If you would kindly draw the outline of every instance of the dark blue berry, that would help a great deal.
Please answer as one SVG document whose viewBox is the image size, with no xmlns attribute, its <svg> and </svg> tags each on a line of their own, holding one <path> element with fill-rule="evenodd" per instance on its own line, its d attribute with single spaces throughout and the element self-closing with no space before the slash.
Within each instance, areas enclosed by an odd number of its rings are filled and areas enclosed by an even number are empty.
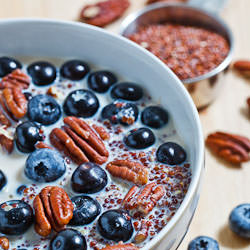
<svg viewBox="0 0 250 250">
<path fill-rule="evenodd" d="M 27 101 L 31 100 L 32 98 L 32 94 L 29 92 L 24 92 L 25 97 Z"/>
<path fill-rule="evenodd" d="M 57 180 L 59 178 L 65 173 L 66 169 L 65 163 L 63 158 L 57 151 L 50 149 L 44 148 L 46 149 L 38 149 L 29 155 L 29 156 L 26 161 L 25 168 L 25 173 L 28 178 L 34 181 L 41 182 L 41 183 L 50 182 Z"/>
<path fill-rule="evenodd" d="M 108 71 L 98 71 L 90 74 L 88 78 L 88 87 L 94 91 L 100 93 L 105 93 L 113 84 L 117 82 L 117 80 L 116 76 L 112 73 Z"/>
<path fill-rule="evenodd" d="M 91 91 L 83 89 L 79 89 L 81 90 L 76 90 L 70 93 L 67 97 L 64 103 L 63 108 L 65 113 L 69 116 L 74 116 L 81 117 L 85 118 L 93 116 L 97 111 L 99 107 L 99 102 L 95 94 Z"/>
<path fill-rule="evenodd" d="M 110 121 L 111 123 L 116 124 L 120 123 L 121 124 L 126 125 L 130 125 L 134 123 L 137 120 L 139 112 L 137 107 L 136 105 L 132 103 L 122 102 L 118 101 L 120 102 L 115 102 L 108 105 L 103 108 L 101 115 L 102 119 L 106 119 Z"/>
<path fill-rule="evenodd" d="M 21 63 L 15 59 L 10 57 L 0 57 L 0 77 L 4 77 L 6 75 L 10 73 L 14 70 L 18 68 L 21 69 L 22 67 Z"/>
<path fill-rule="evenodd" d="M 129 132 L 128 135 L 126 135 L 124 139 L 124 143 L 129 147 L 136 149 L 144 149 L 148 147 L 153 145 L 155 142 L 155 137 L 152 131 L 148 128 L 141 128 L 137 129 L 134 129 Z"/>
<path fill-rule="evenodd" d="M 115 99 L 121 99 L 131 101 L 136 101 L 140 100 L 143 96 L 143 92 L 142 88 L 138 85 L 134 83 L 133 83 L 126 82 L 117 84 L 112 88 L 111 93 L 111 97 Z"/>
<path fill-rule="evenodd" d="M 48 95 L 44 95 L 40 94 L 41 95 L 37 95 L 31 99 L 28 103 L 28 109 L 27 114 L 30 120 L 33 121 L 37 122 L 43 125 L 49 125 L 53 124 L 58 121 L 61 116 L 61 108 L 54 98 Z"/>
<path fill-rule="evenodd" d="M 90 70 L 88 65 L 83 61 L 79 60 L 71 60 L 66 62 L 61 66 L 60 73 L 63 77 L 72 80 L 79 80 L 83 79 Z"/>
<path fill-rule="evenodd" d="M 188 246 L 188 250 L 219 250 L 219 246 L 217 241 L 209 237 L 205 236 L 201 236 L 197 237 L 190 242 Z"/>
<path fill-rule="evenodd" d="M 250 203 L 243 204 L 239 205 L 235 208 L 232 211 L 229 218 L 229 225 L 232 231 L 236 233 L 238 235 L 245 238 L 250 238 Z"/>
<path fill-rule="evenodd" d="M 41 128 L 37 124 L 33 122 L 27 121 L 28 122 L 24 122 L 17 126 L 15 133 L 15 142 L 18 149 L 20 151 L 24 153 L 29 153 L 34 151 L 35 149 L 35 145 L 38 141 L 42 141 L 43 139 L 43 135 L 41 132 Z"/>
<path fill-rule="evenodd" d="M 104 238 L 118 242 L 121 241 L 125 242 L 129 240 L 132 237 L 133 233 L 133 228 L 131 220 L 129 216 L 125 211 L 120 210 L 116 209 L 118 210 L 110 210 L 105 212 L 99 217 L 98 222 L 98 229 L 100 233 Z"/>
<path fill-rule="evenodd" d="M 105 171 L 99 166 L 96 164 L 89 162 L 81 165 L 75 170 L 72 176 L 71 182 L 72 184 L 72 188 L 75 192 L 80 193 L 85 193 L 89 194 L 98 192 L 102 190 L 107 184 L 107 175 Z"/>
<path fill-rule="evenodd" d="M 22 185 L 18 187 L 16 191 L 16 192 L 18 195 L 22 195 L 24 191 L 27 187 L 26 185 Z"/>
<path fill-rule="evenodd" d="M 174 165 L 183 163 L 186 159 L 186 153 L 184 149 L 178 144 L 173 142 L 168 142 L 163 144 L 162 144 L 158 149 L 156 153 L 157 160 L 162 163 L 168 164 L 170 165 Z"/>
<path fill-rule="evenodd" d="M 142 123 L 152 128 L 161 128 L 168 123 L 168 114 L 166 110 L 158 106 L 150 106 L 146 108 L 142 111 L 141 118 Z"/>
<path fill-rule="evenodd" d="M 87 249 L 87 245 L 85 237 L 78 231 L 73 229 L 65 229 L 61 231 L 51 240 L 50 245 L 50 250 L 85 250 Z"/>
<path fill-rule="evenodd" d="M 33 222 L 33 211 L 30 205 L 23 201 L 19 200 L 12 200 L 1 204 L 0 207 L 0 233 L 6 234 L 9 235 L 20 235 L 26 232 Z"/>
<path fill-rule="evenodd" d="M 101 207 L 99 203 L 91 197 L 83 195 L 79 195 L 72 198 L 71 200 L 74 205 L 73 217 L 71 221 L 70 220 L 70 224 L 76 226 L 85 225 L 90 223 L 93 222 L 100 213 L 101 211 Z"/>
<path fill-rule="evenodd" d="M 7 183 L 7 179 L 5 175 L 2 171 L 0 168 L 0 192 Z"/>
<path fill-rule="evenodd" d="M 28 66 L 27 70 L 33 81 L 35 85 L 44 86 L 50 84 L 56 79 L 56 68 L 51 63 L 42 61 L 38 61 L 40 62 L 35 62 Z"/>
</svg>

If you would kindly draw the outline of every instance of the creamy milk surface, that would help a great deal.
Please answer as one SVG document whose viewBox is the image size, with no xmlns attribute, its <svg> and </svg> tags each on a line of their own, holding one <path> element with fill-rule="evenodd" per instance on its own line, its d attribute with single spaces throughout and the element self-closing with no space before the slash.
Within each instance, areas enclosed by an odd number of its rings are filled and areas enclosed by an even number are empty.
<svg viewBox="0 0 250 250">
<path fill-rule="evenodd" d="M 123 141 L 124 136 L 132 129 L 146 126 L 140 122 L 140 115 L 135 123 L 130 126 L 115 125 L 110 129 L 106 129 L 110 134 L 110 140 L 104 142 L 110 154 L 107 162 L 101 166 L 105 169 L 106 164 L 116 158 L 126 158 L 140 162 L 141 158 L 145 158 L 143 161 L 149 169 L 149 182 L 157 182 L 158 184 L 167 183 L 167 193 L 161 201 L 160 205 L 155 207 L 154 209 L 145 219 L 152 221 L 147 240 L 139 245 L 139 248 L 143 246 L 159 232 L 168 222 L 175 213 L 183 200 L 191 179 L 191 168 L 188 163 L 189 159 L 189 155 L 188 148 L 178 135 L 175 129 L 172 114 L 169 114 L 169 123 L 161 129 L 152 129 L 157 141 L 153 146 L 142 150 L 128 149 L 124 146 Z M 78 165 L 66 160 L 67 169 L 65 174 L 59 179 L 51 183 L 36 183 L 26 177 L 24 173 L 25 163 L 29 154 L 24 154 L 20 152 L 15 148 L 13 153 L 9 155 L 2 151 L 0 157 L 0 167 L 7 178 L 7 184 L 0 192 L 0 204 L 10 200 L 18 200 L 22 199 L 28 202 L 32 206 L 33 198 L 40 192 L 42 188 L 50 185 L 62 187 L 68 194 L 70 198 L 78 194 L 74 193 L 71 187 L 71 176 Z M 114 178 L 106 171 L 109 179 L 106 187 L 101 191 L 95 194 L 87 195 L 95 198 L 100 204 L 102 208 L 101 214 L 107 210 L 120 207 L 120 203 L 133 184 L 120 179 Z M 163 143 L 169 141 L 175 142 L 183 146 L 187 153 L 187 159 L 185 163 L 178 167 L 161 164 L 155 161 L 155 150 Z M 51 238 L 55 235 L 54 231 L 49 237 L 44 238 L 38 235 L 34 230 L 33 224 L 28 231 L 22 235 L 16 236 L 6 236 L 10 241 L 10 249 L 48 249 Z M 56 99 L 59 104 L 63 104 L 66 97 L 71 91 L 78 89 L 88 89 L 87 82 L 87 77 L 80 81 L 73 82 L 65 79 L 61 79 L 58 71 L 58 76 L 54 84 L 48 86 L 38 87 L 31 84 L 28 90 L 33 95 L 46 93 L 50 86 L 55 86 L 60 93 L 59 98 Z M 86 238 L 88 245 L 88 249 L 102 248 L 107 244 L 114 244 L 114 242 L 106 240 L 100 236 L 96 227 L 97 218 L 92 224 L 81 226 L 67 226 L 79 230 Z M 84 120 L 90 125 L 95 124 L 106 127 L 100 119 L 101 110 L 104 106 L 114 101 L 108 92 L 103 94 L 95 93 L 100 103 L 99 111 L 92 117 Z M 32 62 L 44 60 L 48 61 L 55 65 L 58 69 L 66 59 L 36 58 L 16 58 L 24 65 L 23 69 L 26 73 L 26 66 Z M 144 98 L 136 103 L 140 111 L 145 107 L 153 104 L 160 105 L 156 100 L 152 100 L 147 94 L 151 90 L 144 89 Z M 60 127 L 63 123 L 62 118 L 57 123 L 50 126 L 42 126 L 46 137 L 45 142 L 51 145 L 48 139 L 50 131 L 55 127 Z M 110 70 L 113 74 L 117 74 L 110 69 L 90 65 L 91 71 L 100 70 Z M 136 218 L 133 221 L 135 235 L 138 229 L 140 219 Z M 126 76 L 117 76 L 120 82 L 133 82 L 133 79 L 126 79 Z M 15 128 L 9 128 L 7 132 L 8 136 L 13 138 Z M 21 185 L 25 185 L 25 190 L 18 195 L 17 190 Z M 114 133 L 117 127 L 121 127 L 122 131 L 118 134 Z M 0 128 L 0 133 L 3 133 L 2 128 Z M 129 241 L 133 242 L 133 238 Z"/>
</svg>

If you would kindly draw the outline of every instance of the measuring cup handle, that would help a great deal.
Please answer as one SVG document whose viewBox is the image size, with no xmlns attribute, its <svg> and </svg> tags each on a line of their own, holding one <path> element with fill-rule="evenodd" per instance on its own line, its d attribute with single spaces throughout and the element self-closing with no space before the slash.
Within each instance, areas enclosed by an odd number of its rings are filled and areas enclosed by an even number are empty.
<svg viewBox="0 0 250 250">
<path fill-rule="evenodd" d="M 189 0 L 187 4 L 193 7 L 197 7 L 214 14 L 219 14 L 219 13 L 223 8 L 227 2 L 229 0 Z"/>
</svg>

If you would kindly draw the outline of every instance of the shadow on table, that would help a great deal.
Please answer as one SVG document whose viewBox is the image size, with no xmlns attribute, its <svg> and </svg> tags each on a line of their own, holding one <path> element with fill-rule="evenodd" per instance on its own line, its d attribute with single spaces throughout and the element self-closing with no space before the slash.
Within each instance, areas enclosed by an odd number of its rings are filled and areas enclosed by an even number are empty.
<svg viewBox="0 0 250 250">
<path fill-rule="evenodd" d="M 237 249 L 246 248 L 248 245 L 250 248 L 250 241 L 246 239 L 244 239 L 238 236 L 231 231 L 228 225 L 225 225 L 223 228 L 222 227 L 218 233 L 218 236 L 219 244 L 222 246 L 232 249 Z"/>
</svg>

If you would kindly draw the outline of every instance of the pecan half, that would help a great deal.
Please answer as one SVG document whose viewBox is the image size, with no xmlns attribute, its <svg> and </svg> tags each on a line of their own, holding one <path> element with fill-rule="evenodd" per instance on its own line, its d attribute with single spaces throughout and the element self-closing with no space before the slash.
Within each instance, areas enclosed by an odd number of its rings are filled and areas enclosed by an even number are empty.
<svg viewBox="0 0 250 250">
<path fill-rule="evenodd" d="M 135 183 L 133 184 L 143 185 L 147 184 L 148 180 L 148 169 L 139 163 L 128 160 L 115 160 L 107 164 L 106 168 L 112 176 L 120 178 Z"/>
<path fill-rule="evenodd" d="M 25 115 L 27 111 L 27 100 L 25 96 L 20 88 L 5 88 L 2 93 L 3 94 L 4 102 L 6 106 L 9 111 L 16 119 L 20 119 L 25 116 Z"/>
<path fill-rule="evenodd" d="M 122 205 L 124 209 L 129 210 L 134 214 L 138 214 L 144 216 L 148 214 L 152 211 L 152 209 L 156 206 L 158 201 L 164 196 L 165 192 L 164 188 L 162 185 L 158 185 L 155 183 L 151 183 L 141 188 L 141 189 L 136 186 L 134 186 L 129 190 L 122 203 Z"/>
<path fill-rule="evenodd" d="M 64 120 L 65 126 L 62 127 L 62 129 L 57 128 L 53 129 L 50 135 L 50 140 L 53 146 L 54 146 L 60 151 L 61 151 L 75 162 L 79 164 L 90 161 L 94 162 L 98 164 L 102 164 L 106 162 L 108 158 L 109 153 L 104 144 L 102 139 L 95 132 L 86 122 L 78 118 L 74 117 L 65 117 Z"/>
<path fill-rule="evenodd" d="M 3 149 L 8 153 L 9 153 L 9 154 L 13 152 L 14 146 L 14 141 L 3 134 L 0 134 L 0 144 Z"/>
<path fill-rule="evenodd" d="M 216 132 L 209 135 L 206 140 L 206 144 L 215 154 L 229 162 L 233 163 L 234 164 L 238 164 L 249 161 L 250 145 L 250 141 L 248 138 L 241 136 L 233 134 L 226 133 L 220 132 Z"/>
<path fill-rule="evenodd" d="M 122 16 L 127 9 L 131 3 L 127 0 L 105 0 L 107 1 L 102 1 L 95 4 L 90 5 L 86 5 L 81 12 L 80 17 L 81 20 L 89 24 L 101 27 L 105 26 L 111 23 Z"/>
<path fill-rule="evenodd" d="M 246 99 L 248 100 L 246 101 L 248 109 L 249 115 L 250 117 L 250 97 Z"/>
<path fill-rule="evenodd" d="M 4 77 L 2 79 L 0 83 L 0 89 L 9 88 L 17 88 L 26 89 L 28 88 L 30 84 L 30 80 L 29 76 L 24 73 L 19 69 L 17 69 L 12 72 Z"/>
<path fill-rule="evenodd" d="M 248 60 L 240 60 L 236 61 L 233 65 L 233 68 L 237 71 L 244 76 L 249 77 L 250 77 L 250 61 Z"/>
<path fill-rule="evenodd" d="M 40 141 L 35 144 L 35 148 L 40 149 L 44 148 L 53 149 L 52 147 L 45 143 L 41 141 Z"/>
<path fill-rule="evenodd" d="M 1 124 L 7 126 L 5 127 L 10 127 L 12 124 L 17 122 L 17 121 L 12 114 L 11 114 L 6 105 L 5 102 L 3 95 L 3 94 L 4 93 L 0 92 L 0 122 Z"/>
<path fill-rule="evenodd" d="M 4 237 L 0 237 L 0 249 L 7 250 L 9 249 L 9 242 L 8 238 Z"/>
<path fill-rule="evenodd" d="M 36 196 L 33 202 L 33 205 L 35 213 L 35 229 L 38 234 L 44 237 L 49 235 L 52 229 L 58 232 L 64 228 L 69 222 L 72 219 L 74 206 L 67 194 L 63 189 L 59 187 L 48 186 L 43 188 L 41 192 Z"/>
<path fill-rule="evenodd" d="M 108 140 L 110 139 L 110 135 L 109 134 L 102 126 L 98 126 L 95 124 L 92 125 L 92 126 L 95 131 L 97 132 L 102 140 Z"/>
<path fill-rule="evenodd" d="M 151 226 L 151 222 L 146 220 L 141 220 L 141 223 L 140 228 L 136 235 L 135 234 L 134 242 L 137 244 L 139 244 L 146 240 L 148 236 L 149 227 Z"/>
<path fill-rule="evenodd" d="M 101 249 L 102 250 L 138 250 L 140 249 L 133 244 L 132 243 L 126 244 L 118 243 L 120 244 L 111 246 L 107 245 L 106 247 Z"/>
</svg>

